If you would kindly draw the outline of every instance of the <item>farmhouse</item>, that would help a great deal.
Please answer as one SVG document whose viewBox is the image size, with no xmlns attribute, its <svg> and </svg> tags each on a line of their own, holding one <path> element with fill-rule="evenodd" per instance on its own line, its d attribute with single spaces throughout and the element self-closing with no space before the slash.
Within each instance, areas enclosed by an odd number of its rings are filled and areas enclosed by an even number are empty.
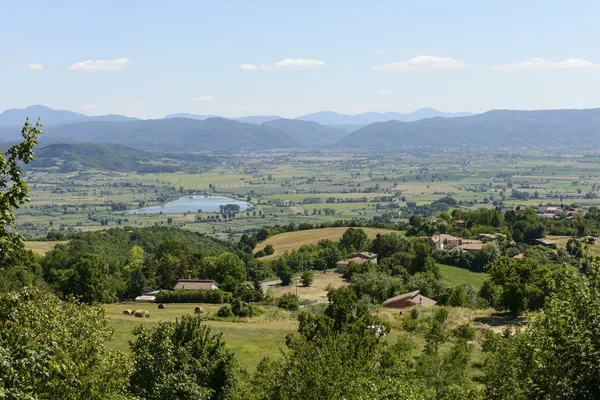
<svg viewBox="0 0 600 400">
<path fill-rule="evenodd" d="M 151 303 L 155 302 L 156 296 L 158 294 L 159 290 L 155 290 L 157 291 L 148 292 L 136 297 L 134 302 L 143 303 Z"/>
<path fill-rule="evenodd" d="M 360 253 L 356 253 L 352 255 L 346 259 L 338 261 L 336 264 L 337 271 L 340 273 L 343 273 L 348 264 L 352 262 L 360 264 L 365 262 L 369 262 L 377 265 L 377 254 L 368 252 L 362 252 Z"/>
<path fill-rule="evenodd" d="M 494 240 L 496 240 L 505 238 L 506 236 L 502 234 L 498 233 L 491 234 L 485 233 L 481 233 L 476 237 L 480 240 L 496 241 Z"/>
<path fill-rule="evenodd" d="M 465 239 L 457 237 L 447 234 L 439 234 L 431 236 L 429 239 L 434 243 L 436 250 L 442 250 L 449 251 L 462 245 L 467 244 L 482 244 L 481 240 L 475 240 Z"/>
<path fill-rule="evenodd" d="M 465 243 L 460 245 L 455 248 L 457 248 L 470 253 L 474 255 L 485 246 L 485 243 Z"/>
<path fill-rule="evenodd" d="M 431 307 L 437 304 L 436 301 L 421 295 L 419 290 L 411 292 L 390 298 L 383 303 L 383 307 L 388 308 L 407 308 L 415 306 Z"/>
<path fill-rule="evenodd" d="M 179 279 L 173 290 L 215 290 L 219 289 L 218 283 L 213 280 L 206 280 L 184 279 Z"/>
<path fill-rule="evenodd" d="M 540 239 L 535 239 L 535 243 L 541 245 L 551 248 L 556 248 L 556 244 L 554 241 L 544 238 L 538 238 Z"/>
</svg>

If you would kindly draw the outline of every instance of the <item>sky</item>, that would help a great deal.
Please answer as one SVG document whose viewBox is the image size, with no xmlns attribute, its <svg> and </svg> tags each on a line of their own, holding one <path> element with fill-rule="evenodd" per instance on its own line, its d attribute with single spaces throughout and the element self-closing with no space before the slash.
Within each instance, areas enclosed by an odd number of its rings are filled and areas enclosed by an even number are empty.
<svg viewBox="0 0 600 400">
<path fill-rule="evenodd" d="M 56 1 L 0 0 L 0 111 L 35 104 L 81 112 L 88 115 L 119 114 L 144 118 L 160 118 L 166 114 L 181 112 L 227 116 L 272 115 L 291 117 L 326 110 L 349 114 L 371 111 L 411 112 L 423 106 L 449 112 L 482 112 L 492 109 L 600 108 L 600 54 L 598 50 L 600 1 L 505 0 L 501 1 L 374 1 L 330 0 L 274 1 L 162 1 L 150 0 Z"/>
</svg>

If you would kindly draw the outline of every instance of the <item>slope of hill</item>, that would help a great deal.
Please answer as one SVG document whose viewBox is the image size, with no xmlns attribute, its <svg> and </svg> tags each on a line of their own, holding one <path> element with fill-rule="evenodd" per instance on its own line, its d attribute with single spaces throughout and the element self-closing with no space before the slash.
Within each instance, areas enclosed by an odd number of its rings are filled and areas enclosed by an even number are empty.
<svg viewBox="0 0 600 400">
<path fill-rule="evenodd" d="M 285 132 L 294 138 L 300 143 L 301 147 L 320 147 L 334 143 L 346 136 L 348 133 L 343 130 L 338 129 L 334 127 L 326 127 L 317 123 L 309 121 L 294 120 L 288 119 L 276 119 L 278 120 L 269 121 L 262 124 L 264 126 L 269 126 Z"/>
<path fill-rule="evenodd" d="M 60 124 L 71 123 L 84 120 L 88 118 L 86 115 L 66 110 L 55 110 L 46 106 L 36 105 L 26 107 L 25 109 L 10 109 L 6 110 L 0 114 L 0 126 L 22 126 L 27 118 L 34 124 L 40 117 L 44 124 Z"/>
<path fill-rule="evenodd" d="M 215 115 L 205 115 L 186 113 L 177 113 L 173 114 L 169 114 L 164 117 L 166 119 L 181 118 L 185 118 L 197 120 L 205 120 L 211 118 L 216 118 L 216 117 L 229 119 L 241 122 L 256 124 L 261 124 L 270 121 L 280 119 L 280 116 L 268 115 L 263 115 L 251 116 L 232 118 L 222 117 Z"/>
<path fill-rule="evenodd" d="M 411 122 L 427 118 L 441 117 L 446 118 L 461 117 L 475 115 L 472 113 L 451 113 L 441 112 L 431 108 L 422 108 L 411 113 L 405 114 L 390 112 L 381 113 L 375 112 L 369 112 L 353 115 L 349 115 L 328 111 L 309 114 L 297 117 L 296 119 L 316 122 L 323 125 L 364 125 L 393 120 L 407 122 Z"/>
<path fill-rule="evenodd" d="M 521 146 L 545 146 L 562 145 L 572 147 L 578 147 L 600 144 L 600 109 L 590 109 L 588 110 L 556 110 L 522 111 L 496 110 L 473 116 L 460 118 L 434 118 L 411 122 L 390 121 L 372 124 L 353 132 L 336 143 L 334 147 L 347 148 L 356 148 L 361 147 L 383 149 L 414 145 L 421 146 L 425 145 L 446 147 L 459 146 L 477 146 L 481 147 L 492 146 L 510 147 Z"/>
<path fill-rule="evenodd" d="M 234 118 L 233 119 L 237 121 L 242 122 L 256 124 L 261 124 L 265 122 L 276 120 L 280 119 L 281 117 L 273 115 L 259 115 L 257 116 L 250 116 Z"/>
<path fill-rule="evenodd" d="M 102 121 L 80 122 L 63 126 L 54 126 L 45 128 L 44 140 L 48 141 L 108 143 L 123 144 L 137 149 L 157 151 L 226 151 L 245 149 L 286 148 L 300 147 L 299 142 L 285 132 L 269 126 L 249 124 L 221 118 L 211 118 L 204 120 L 196 120 L 183 118 L 147 120 L 138 120 L 123 122 L 106 122 Z M 8 141 L 14 139 L 3 135 L 3 140 Z"/>
<path fill-rule="evenodd" d="M 69 169 L 73 170 L 79 167 L 112 170 L 130 171 L 139 169 L 142 163 L 147 163 L 159 157 L 157 156 L 140 150 L 136 150 L 125 146 L 114 144 L 82 143 L 63 144 L 52 144 L 36 149 L 36 158 L 31 164 L 31 168 L 42 167 L 59 166 L 63 169 Z"/>
<path fill-rule="evenodd" d="M 203 115 L 187 113 L 175 113 L 173 114 L 169 114 L 164 117 L 164 119 L 168 119 L 183 118 L 198 120 L 206 120 L 206 119 L 218 117 L 217 115 Z"/>
</svg>

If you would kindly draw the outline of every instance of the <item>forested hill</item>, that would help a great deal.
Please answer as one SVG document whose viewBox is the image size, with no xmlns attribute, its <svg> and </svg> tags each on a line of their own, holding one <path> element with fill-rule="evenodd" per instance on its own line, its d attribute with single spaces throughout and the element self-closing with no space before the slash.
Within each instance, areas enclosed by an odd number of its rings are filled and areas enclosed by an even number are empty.
<svg viewBox="0 0 600 400">
<path fill-rule="evenodd" d="M 300 143 L 294 138 L 281 130 L 265 125 L 258 125 L 245 123 L 219 118 L 210 118 L 206 120 L 195 120 L 182 118 L 156 120 L 142 120 L 123 122 L 81 122 L 63 126 L 48 127 L 43 140 L 80 141 L 103 143 L 117 143 L 144 150 L 161 151 L 228 151 L 244 149 L 285 148 L 301 147 Z"/>
<path fill-rule="evenodd" d="M 140 246 L 147 254 L 156 255 L 162 252 L 181 255 L 183 257 L 195 253 L 201 253 L 205 255 L 216 255 L 225 251 L 227 247 L 224 243 L 203 235 L 174 227 L 151 227 L 149 228 L 131 228 L 127 229 L 117 228 L 101 231 L 77 233 L 72 235 L 68 245 L 59 246 L 48 254 L 46 262 L 49 263 L 65 257 L 80 257 L 86 254 L 99 256 L 110 262 L 123 262 L 128 259 L 132 246 Z"/>
<path fill-rule="evenodd" d="M 557 110 L 523 111 L 496 110 L 468 117 L 452 118 L 434 118 L 411 122 L 390 121 L 372 124 L 353 132 L 336 143 L 335 148 L 361 148 L 386 149 L 407 146 L 436 146 L 440 147 L 469 146 L 485 147 L 490 146 L 510 147 L 525 146 L 548 146 L 583 147 L 600 144 L 600 109 L 590 109 L 586 110 Z"/>
<path fill-rule="evenodd" d="M 146 163 L 158 158 L 158 155 L 120 145 L 112 144 L 82 143 L 52 144 L 41 147 L 36 150 L 36 159 L 31 163 L 31 167 L 42 167 L 59 166 L 63 169 L 74 169 L 86 168 L 112 170 L 130 171 L 139 169 L 142 163 Z"/>
</svg>

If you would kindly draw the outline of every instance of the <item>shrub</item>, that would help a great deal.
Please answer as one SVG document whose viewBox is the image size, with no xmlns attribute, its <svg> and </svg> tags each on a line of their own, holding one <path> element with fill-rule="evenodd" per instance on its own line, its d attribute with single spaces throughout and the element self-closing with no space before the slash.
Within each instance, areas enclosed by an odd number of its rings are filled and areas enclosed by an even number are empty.
<svg viewBox="0 0 600 400">
<path fill-rule="evenodd" d="M 277 303 L 278 307 L 286 310 L 293 311 L 297 310 L 299 307 L 299 301 L 298 297 L 294 294 L 290 293 L 286 293 L 279 298 Z"/>
<path fill-rule="evenodd" d="M 471 340 L 474 338 L 475 334 L 475 330 L 476 329 L 472 328 L 468 323 L 463 325 L 459 326 L 454 330 L 453 334 L 457 337 L 462 339 Z"/>
<path fill-rule="evenodd" d="M 310 271 L 304 271 L 301 276 L 300 280 L 303 286 L 306 287 L 310 287 L 313 282 L 313 273 Z"/>
<path fill-rule="evenodd" d="M 250 317 L 255 316 L 258 309 L 244 302 L 239 298 L 235 298 L 231 304 L 231 311 L 234 316 L 241 317 Z"/>
<path fill-rule="evenodd" d="M 219 304 L 223 303 L 230 295 L 227 293 L 220 290 L 178 290 L 176 291 L 160 291 L 156 297 L 156 302 L 161 303 L 196 303 Z"/>
<path fill-rule="evenodd" d="M 273 246 L 269 244 L 270 245 L 266 245 L 264 249 L 264 253 L 267 255 L 271 255 L 274 254 L 274 248 Z"/>
<path fill-rule="evenodd" d="M 226 304 L 218 310 L 217 315 L 219 317 L 225 318 L 234 316 L 232 309 L 232 308 L 230 305 Z"/>
<path fill-rule="evenodd" d="M 417 320 L 420 318 L 421 314 L 421 308 L 417 306 L 414 306 L 410 311 L 410 316 L 413 320 Z"/>
</svg>

